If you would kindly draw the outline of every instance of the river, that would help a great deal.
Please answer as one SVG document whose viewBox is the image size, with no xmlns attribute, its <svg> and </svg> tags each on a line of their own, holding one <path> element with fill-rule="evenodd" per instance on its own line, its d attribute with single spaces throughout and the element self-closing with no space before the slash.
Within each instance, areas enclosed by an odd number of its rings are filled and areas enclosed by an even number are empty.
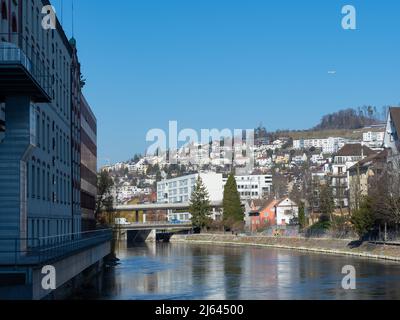
<svg viewBox="0 0 400 320">
<path fill-rule="evenodd" d="M 109 300 L 193 300 L 276 300 L 281 299 L 286 300 L 299 299 L 303 300 L 362 299 L 400 299 L 400 264 L 389 262 L 347 257 L 305 253 L 298 251 L 245 247 L 216 246 L 189 244 L 146 244 L 131 246 L 120 244 L 118 255 L 122 263 L 115 267 L 107 269 L 102 276 L 101 290 L 89 293 L 83 298 L 91 298 Z M 354 266 L 357 272 L 356 290 L 343 290 L 342 285 L 342 268 L 347 265 Z"/>
</svg>

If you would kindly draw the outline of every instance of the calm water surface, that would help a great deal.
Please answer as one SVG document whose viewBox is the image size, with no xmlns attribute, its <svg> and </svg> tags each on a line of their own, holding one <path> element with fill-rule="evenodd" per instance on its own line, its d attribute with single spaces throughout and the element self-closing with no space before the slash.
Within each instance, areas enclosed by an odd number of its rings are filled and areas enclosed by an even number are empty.
<svg viewBox="0 0 400 320">
<path fill-rule="evenodd" d="M 119 266 L 107 270 L 102 277 L 102 291 L 93 298 L 106 299 L 130 300 L 161 299 L 166 300 L 207 299 L 250 300 L 273 299 L 400 299 L 400 264 L 356 258 L 303 253 L 295 251 L 245 247 L 211 246 L 186 244 L 146 244 L 128 247 L 121 244 L 118 253 L 121 262 Z M 357 271 L 357 290 L 348 291 L 342 290 L 341 283 L 344 276 L 341 272 L 344 265 L 353 265 Z"/>
</svg>

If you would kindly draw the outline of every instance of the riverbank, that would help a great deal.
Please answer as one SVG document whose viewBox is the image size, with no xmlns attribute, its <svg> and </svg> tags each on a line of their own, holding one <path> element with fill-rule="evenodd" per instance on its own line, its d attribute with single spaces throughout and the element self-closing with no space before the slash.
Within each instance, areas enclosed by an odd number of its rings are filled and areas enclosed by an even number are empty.
<svg viewBox="0 0 400 320">
<path fill-rule="evenodd" d="M 316 253 L 362 257 L 372 259 L 379 259 L 400 262 L 400 247 L 379 244 L 375 244 L 366 242 L 362 243 L 356 241 L 333 239 L 315 239 L 274 237 L 258 236 L 241 236 L 225 235 L 202 234 L 198 235 L 175 235 L 169 240 L 173 243 L 194 243 L 216 245 L 251 246 L 256 247 L 276 248 L 280 249 L 297 250 Z"/>
</svg>

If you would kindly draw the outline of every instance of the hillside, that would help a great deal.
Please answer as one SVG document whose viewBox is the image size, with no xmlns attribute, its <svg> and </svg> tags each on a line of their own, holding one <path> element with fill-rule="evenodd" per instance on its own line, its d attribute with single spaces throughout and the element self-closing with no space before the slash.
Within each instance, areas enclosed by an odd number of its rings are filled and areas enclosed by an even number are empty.
<svg viewBox="0 0 400 320">
<path fill-rule="evenodd" d="M 304 139 L 308 139 L 312 138 L 321 139 L 332 137 L 340 137 L 352 140 L 362 140 L 363 134 L 365 132 L 373 131 L 371 132 L 383 131 L 383 128 L 365 128 L 361 129 L 353 130 L 344 129 L 316 130 L 292 131 L 280 132 L 280 136 L 286 136 L 292 138 L 293 140 Z"/>
<path fill-rule="evenodd" d="M 383 107 L 381 113 L 374 107 L 366 106 L 355 109 L 347 109 L 343 110 L 323 116 L 319 124 L 313 128 L 306 130 L 298 130 L 294 131 L 288 130 L 278 130 L 274 132 L 267 132 L 265 128 L 261 125 L 255 130 L 256 138 L 268 137 L 270 141 L 272 141 L 281 137 L 289 137 L 295 140 L 302 139 L 338 137 L 353 140 L 361 140 L 363 136 L 363 133 L 371 131 L 373 132 L 384 131 L 384 129 L 378 126 L 386 121 L 387 107 Z"/>
<path fill-rule="evenodd" d="M 386 113 L 385 107 L 381 110 L 383 111 L 378 113 L 377 108 L 369 106 L 365 106 L 357 109 L 353 109 L 351 108 L 343 110 L 323 116 L 320 122 L 313 130 L 338 130 L 342 129 L 349 130 L 361 129 L 367 126 L 378 124 L 384 120 Z"/>
</svg>

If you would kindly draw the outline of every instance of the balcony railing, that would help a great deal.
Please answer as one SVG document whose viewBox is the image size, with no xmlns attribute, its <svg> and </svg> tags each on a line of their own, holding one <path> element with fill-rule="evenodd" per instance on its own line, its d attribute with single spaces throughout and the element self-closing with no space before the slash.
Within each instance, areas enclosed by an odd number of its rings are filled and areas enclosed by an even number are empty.
<svg viewBox="0 0 400 320">
<path fill-rule="evenodd" d="M 24 39 L 18 34 L 0 34 L 0 38 L 5 38 L 9 40 L 9 42 L 0 42 L 0 67 L 6 70 L 6 74 L 7 78 L 2 77 L 1 80 L 3 81 L 2 85 L 5 89 L 7 84 L 10 87 L 15 86 L 15 90 L 19 84 L 14 80 L 18 79 L 30 84 L 31 90 L 36 91 L 35 95 L 39 102 L 49 102 L 51 99 L 51 80 L 49 72 L 45 68 L 44 64 L 40 59 L 39 55 L 31 51 L 29 57 L 23 48 L 27 51 L 29 47 Z M 18 74 L 19 78 L 13 78 L 9 71 L 13 67 L 21 68 L 27 76 L 27 79 Z M 24 93 L 22 89 L 20 93 Z"/>
<path fill-rule="evenodd" d="M 0 265 L 11 265 L 15 266 L 22 265 L 41 265 L 50 263 L 75 253 L 83 251 L 91 247 L 99 245 L 112 240 L 112 229 L 105 229 L 88 232 L 63 235 L 39 238 L 0 238 Z"/>
</svg>

